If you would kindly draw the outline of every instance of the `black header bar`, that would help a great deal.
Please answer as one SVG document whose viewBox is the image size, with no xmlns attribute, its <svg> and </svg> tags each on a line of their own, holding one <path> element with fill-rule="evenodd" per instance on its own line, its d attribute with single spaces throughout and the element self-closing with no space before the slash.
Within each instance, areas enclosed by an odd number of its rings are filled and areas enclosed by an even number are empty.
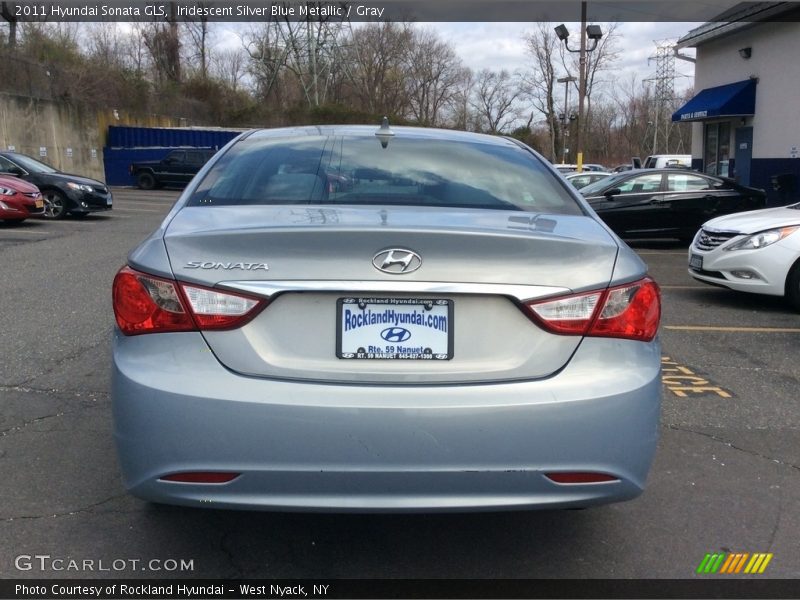
<svg viewBox="0 0 800 600">
<path fill-rule="evenodd" d="M 282 1 L 256 0 L 157 1 L 135 0 L 70 0 L 52 1 L 18 0 L 5 3 L 12 17 L 21 22 L 90 22 L 113 21 L 122 22 L 189 21 L 206 20 L 212 22 L 264 22 L 272 20 L 319 20 L 363 22 L 368 21 L 462 22 L 575 22 L 580 20 L 580 0 L 382 0 L 301 2 L 292 0 Z M 732 0 L 624 0 L 601 2 L 588 0 L 588 20 L 594 22 L 704 22 L 718 20 L 761 21 L 797 20 L 797 2 L 757 2 L 743 3 Z"/>
<path fill-rule="evenodd" d="M 428 598 L 436 599 L 455 598 L 539 599 L 630 598 L 654 599 L 659 598 L 772 598 L 777 599 L 798 598 L 798 580 L 710 576 L 684 580 L 576 579 L 458 580 L 436 579 L 413 580 L 409 579 L 389 580 L 242 580 L 238 581 L 177 579 L 173 580 L 91 580 L 87 579 L 45 580 L 0 580 L 0 598 L 12 600 L 50 599 L 69 600 L 96 598 L 112 600 L 205 599 L 299 599 Z"/>
</svg>

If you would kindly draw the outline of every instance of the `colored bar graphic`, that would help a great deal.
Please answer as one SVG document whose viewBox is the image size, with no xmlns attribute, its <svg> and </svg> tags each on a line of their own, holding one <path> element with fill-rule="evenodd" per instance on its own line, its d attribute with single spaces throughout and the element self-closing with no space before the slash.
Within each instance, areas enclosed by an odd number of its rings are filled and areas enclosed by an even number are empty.
<svg viewBox="0 0 800 600">
<path fill-rule="evenodd" d="M 735 554 L 729 554 L 727 559 L 724 563 L 720 571 L 722 573 L 732 572 L 729 570 L 736 559 L 737 555 Z"/>
<path fill-rule="evenodd" d="M 749 554 L 747 553 L 742 553 L 744 554 L 740 554 L 740 558 L 736 565 L 735 571 L 732 572 L 738 573 L 740 572 L 744 565 L 746 560 L 749 556 Z"/>
<path fill-rule="evenodd" d="M 726 556 L 724 553 L 720 553 L 715 561 L 712 565 L 710 572 L 713 573 L 717 573 Z"/>
<path fill-rule="evenodd" d="M 767 566 L 771 560 L 773 556 L 773 553 L 767 553 L 758 571 L 759 575 L 760 574 L 765 572 Z"/>
<path fill-rule="evenodd" d="M 764 573 L 767 566 L 773 557 L 773 553 L 706 553 L 696 570 L 697 574 L 757 574 Z"/>
<path fill-rule="evenodd" d="M 765 554 L 755 553 L 752 557 L 750 561 L 744 571 L 747 574 L 752 573 L 756 573 L 758 569 L 763 561 Z"/>
<path fill-rule="evenodd" d="M 698 574 L 706 572 L 706 568 L 708 564 L 710 561 L 712 555 L 708 553 L 706 553 L 703 559 L 698 567 L 696 571 Z"/>
</svg>

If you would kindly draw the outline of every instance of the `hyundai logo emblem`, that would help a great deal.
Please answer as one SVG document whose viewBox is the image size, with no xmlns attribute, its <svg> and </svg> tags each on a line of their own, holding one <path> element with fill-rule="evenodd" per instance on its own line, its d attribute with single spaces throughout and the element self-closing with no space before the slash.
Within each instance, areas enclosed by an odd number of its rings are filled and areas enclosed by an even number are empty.
<svg viewBox="0 0 800 600">
<path fill-rule="evenodd" d="M 411 332 L 406 329 L 399 327 L 392 327 L 384 329 L 381 333 L 381 336 L 385 341 L 397 343 L 404 342 L 411 337 Z"/>
<path fill-rule="evenodd" d="M 402 248 L 385 249 L 375 255 L 372 262 L 376 269 L 389 274 L 406 274 L 416 271 L 421 265 L 422 261 L 420 256 L 416 253 L 410 250 Z"/>
</svg>

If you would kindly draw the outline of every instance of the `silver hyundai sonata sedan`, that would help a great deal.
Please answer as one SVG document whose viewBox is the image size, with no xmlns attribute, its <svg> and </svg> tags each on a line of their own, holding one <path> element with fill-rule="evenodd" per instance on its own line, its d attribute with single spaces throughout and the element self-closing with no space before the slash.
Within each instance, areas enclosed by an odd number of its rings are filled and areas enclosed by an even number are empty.
<svg viewBox="0 0 800 600">
<path fill-rule="evenodd" d="M 125 483 L 132 494 L 151 501 L 191 506 L 275 510 L 370 511 L 446 511 L 581 507 L 630 499 L 641 493 L 655 452 L 660 407 L 659 290 L 639 258 L 606 227 L 582 199 L 541 156 L 515 140 L 459 132 L 387 126 L 304 127 L 247 132 L 233 141 L 202 169 L 155 233 L 134 250 L 114 280 L 113 403 L 116 441 Z"/>
</svg>

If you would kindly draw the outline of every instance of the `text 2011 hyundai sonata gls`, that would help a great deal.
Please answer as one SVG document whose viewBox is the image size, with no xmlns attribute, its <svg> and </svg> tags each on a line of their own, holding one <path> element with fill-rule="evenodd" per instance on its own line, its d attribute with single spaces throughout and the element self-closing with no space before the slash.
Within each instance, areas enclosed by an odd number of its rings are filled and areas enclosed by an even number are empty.
<svg viewBox="0 0 800 600">
<path fill-rule="evenodd" d="M 629 499 L 641 493 L 655 451 L 660 405 L 659 290 L 636 255 L 609 231 L 574 190 L 535 152 L 512 140 L 473 134 L 398 127 L 312 127 L 244 133 L 211 160 L 188 187 L 159 229 L 130 254 L 112 286 L 116 323 L 112 377 L 115 435 L 126 486 L 137 496 L 152 501 L 196 506 L 282 510 L 384 511 L 486 510 L 585 506 Z"/>
</svg>

